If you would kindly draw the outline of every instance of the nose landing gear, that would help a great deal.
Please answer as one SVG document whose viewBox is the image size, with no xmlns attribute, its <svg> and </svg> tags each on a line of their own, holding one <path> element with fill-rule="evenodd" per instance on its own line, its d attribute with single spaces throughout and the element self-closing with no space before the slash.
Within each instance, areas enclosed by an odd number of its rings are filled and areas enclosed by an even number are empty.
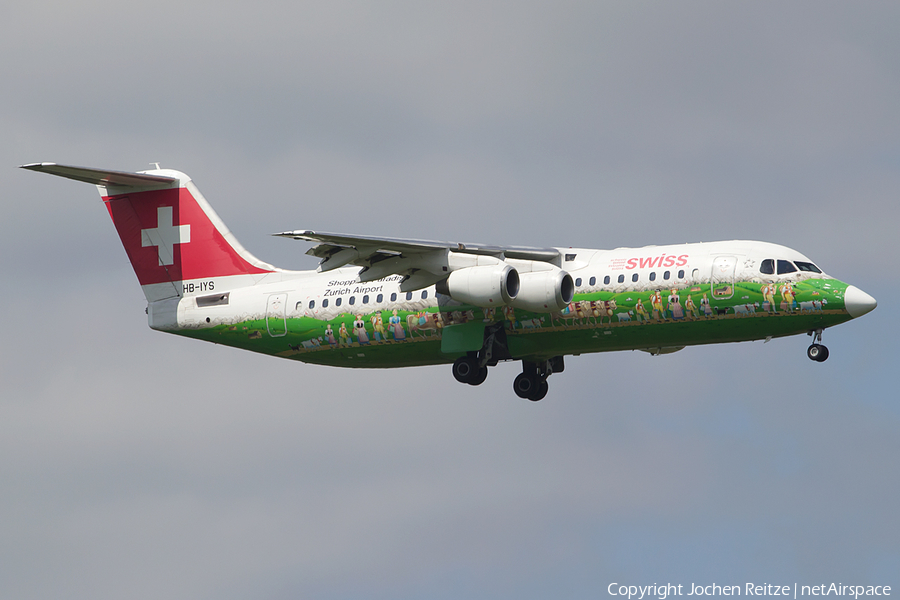
<svg viewBox="0 0 900 600">
<path fill-rule="evenodd" d="M 818 362 L 823 362 L 828 358 L 829 354 L 828 348 L 821 344 L 823 329 L 819 329 L 814 331 L 810 331 L 808 335 L 813 336 L 813 343 L 807 348 L 807 356 L 812 360 Z"/>
</svg>

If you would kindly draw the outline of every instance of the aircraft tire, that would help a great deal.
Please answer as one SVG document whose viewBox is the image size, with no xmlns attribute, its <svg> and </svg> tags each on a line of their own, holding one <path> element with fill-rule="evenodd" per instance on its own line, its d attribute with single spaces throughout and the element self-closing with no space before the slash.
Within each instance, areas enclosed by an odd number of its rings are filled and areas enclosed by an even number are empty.
<svg viewBox="0 0 900 600">
<path fill-rule="evenodd" d="M 808 347 L 807 354 L 810 359 L 819 362 L 824 362 L 829 357 L 829 352 L 826 346 L 819 344 L 813 344 Z"/>
<path fill-rule="evenodd" d="M 542 400 L 547 394 L 549 390 L 549 386 L 546 380 L 539 382 L 533 394 L 527 398 L 534 402 Z"/>
<path fill-rule="evenodd" d="M 488 368 L 485 366 L 476 369 L 473 374 L 471 378 L 467 383 L 471 385 L 476 386 L 482 384 L 486 380 L 488 373 Z"/>
<path fill-rule="evenodd" d="M 457 359 L 454 363 L 452 368 L 452 372 L 455 379 L 460 382 L 470 384 L 478 378 L 479 374 L 479 368 L 475 360 L 476 359 L 466 356 Z M 477 385 L 484 381 L 483 377 L 479 382 L 473 385 Z"/>
<path fill-rule="evenodd" d="M 535 378 L 530 374 L 522 372 L 514 379 L 513 386 L 514 391 L 518 397 L 525 399 L 530 399 L 531 397 L 539 387 Z"/>
</svg>

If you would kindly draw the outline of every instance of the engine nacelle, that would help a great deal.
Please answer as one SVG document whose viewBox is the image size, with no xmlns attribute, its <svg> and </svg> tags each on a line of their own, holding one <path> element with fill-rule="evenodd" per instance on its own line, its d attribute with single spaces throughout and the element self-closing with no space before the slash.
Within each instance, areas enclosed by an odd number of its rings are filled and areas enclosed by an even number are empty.
<svg viewBox="0 0 900 600">
<path fill-rule="evenodd" d="M 520 287 L 518 295 L 510 304 L 514 307 L 532 312 L 545 313 L 559 311 L 565 308 L 573 299 L 575 287 L 571 276 L 563 270 L 553 269 L 555 270 L 539 271 L 519 274 L 520 280 Z"/>
<path fill-rule="evenodd" d="M 519 276 L 517 270 L 504 262 L 499 264 L 468 267 L 452 271 L 447 279 L 437 284 L 436 288 L 438 292 L 445 294 L 460 302 L 481 307 L 494 307 L 508 304 L 515 299 L 519 291 Z"/>
</svg>

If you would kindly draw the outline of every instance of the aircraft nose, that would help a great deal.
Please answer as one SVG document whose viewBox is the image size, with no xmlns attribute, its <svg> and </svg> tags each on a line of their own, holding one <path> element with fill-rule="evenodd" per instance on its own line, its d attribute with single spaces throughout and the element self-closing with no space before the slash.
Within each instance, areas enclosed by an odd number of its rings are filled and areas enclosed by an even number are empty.
<svg viewBox="0 0 900 600">
<path fill-rule="evenodd" d="M 857 318 L 871 311 L 877 306 L 877 302 L 873 297 L 851 284 L 846 290 L 844 294 L 844 298 L 845 308 L 852 318 Z"/>
</svg>

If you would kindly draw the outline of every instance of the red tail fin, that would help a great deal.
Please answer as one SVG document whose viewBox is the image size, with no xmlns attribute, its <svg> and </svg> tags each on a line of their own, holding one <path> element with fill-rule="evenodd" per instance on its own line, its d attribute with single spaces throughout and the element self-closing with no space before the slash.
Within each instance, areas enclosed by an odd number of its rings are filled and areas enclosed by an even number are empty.
<svg viewBox="0 0 900 600">
<path fill-rule="evenodd" d="M 157 170 L 134 173 L 98 170 L 44 163 L 22 167 L 97 185 L 141 285 L 150 301 L 182 294 L 187 281 L 245 275 L 260 275 L 277 271 L 274 267 L 258 260 L 241 246 L 186 175 L 174 170 Z"/>
</svg>

